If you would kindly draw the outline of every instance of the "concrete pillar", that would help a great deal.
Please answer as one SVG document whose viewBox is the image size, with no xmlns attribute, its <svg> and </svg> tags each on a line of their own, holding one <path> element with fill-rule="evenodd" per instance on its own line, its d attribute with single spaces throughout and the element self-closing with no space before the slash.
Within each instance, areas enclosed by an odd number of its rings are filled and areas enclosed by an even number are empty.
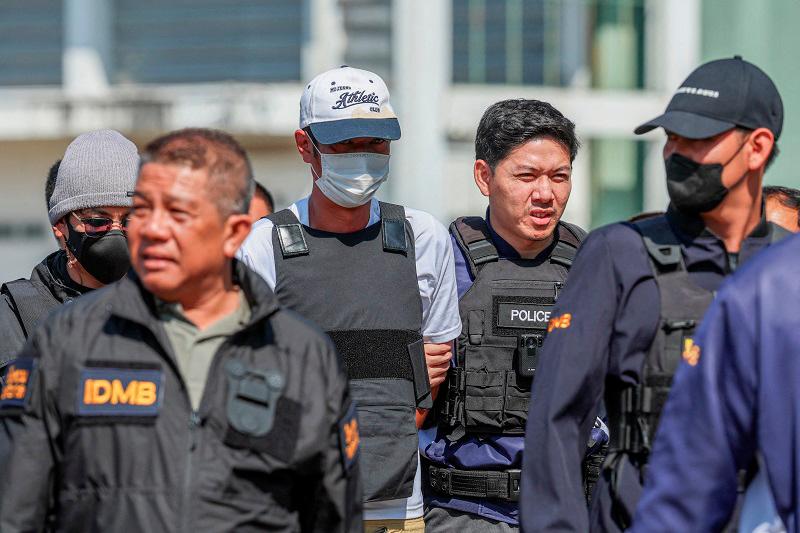
<svg viewBox="0 0 800 533">
<path fill-rule="evenodd" d="M 649 0 L 647 7 L 646 47 L 647 73 L 647 88 L 663 94 L 664 109 L 674 92 L 693 69 L 700 65 L 701 57 L 701 7 L 701 0 Z M 664 210 L 668 203 L 662 153 L 662 148 L 665 138 L 662 130 L 658 129 L 646 137 L 650 141 L 645 161 L 644 210 Z M 641 117 L 641 123 L 647 120 L 653 117 Z"/>
<path fill-rule="evenodd" d="M 446 104 L 451 82 L 451 45 L 452 41 L 451 2 L 447 0 L 394 0 L 392 6 L 393 24 L 391 101 L 400 121 L 403 138 L 393 143 L 389 193 L 390 199 L 408 206 L 427 211 L 441 219 L 446 213 L 447 196 L 444 187 L 448 146 L 446 130 Z"/>
<path fill-rule="evenodd" d="M 591 223 L 592 188 L 591 173 L 591 144 L 588 139 L 584 138 L 583 143 L 573 164 L 572 175 L 572 188 L 569 200 L 563 216 L 563 220 L 576 224 L 588 230 Z"/>
<path fill-rule="evenodd" d="M 64 0 L 64 26 L 63 79 L 64 91 L 73 96 L 101 96 L 108 92 L 112 64 L 113 38 L 113 2 L 106 0 Z"/>
<path fill-rule="evenodd" d="M 346 37 L 343 23 L 341 10 L 338 0 L 306 0 L 304 16 L 304 35 L 301 55 L 302 59 L 302 81 L 306 83 L 320 73 L 344 64 L 344 54 Z"/>
</svg>

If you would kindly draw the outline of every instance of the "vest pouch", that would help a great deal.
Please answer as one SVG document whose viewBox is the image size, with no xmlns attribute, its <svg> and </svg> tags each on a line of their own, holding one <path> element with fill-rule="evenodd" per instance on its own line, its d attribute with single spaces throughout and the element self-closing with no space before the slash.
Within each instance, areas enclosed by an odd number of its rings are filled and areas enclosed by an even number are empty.
<svg viewBox="0 0 800 533">
<path fill-rule="evenodd" d="M 505 398 L 502 423 L 504 433 L 513 434 L 524 434 L 527 417 L 530 401 L 530 394 L 532 379 L 521 376 L 515 371 L 507 371 L 505 377 L 506 379 Z"/>
<path fill-rule="evenodd" d="M 414 384 L 408 379 L 354 379 L 350 381 L 351 392 L 357 405 L 361 443 L 359 462 L 365 501 L 378 501 L 411 497 L 418 462 L 418 441 L 415 417 L 415 397 Z"/>
<path fill-rule="evenodd" d="M 664 343 L 660 365 L 660 370 L 671 375 L 675 373 L 679 364 L 685 353 L 690 353 L 693 345 L 693 337 L 697 324 L 695 320 L 664 320 L 662 327 L 664 334 Z"/>
<path fill-rule="evenodd" d="M 229 359 L 224 366 L 227 383 L 225 410 L 225 418 L 227 422 L 223 442 L 230 447 L 247 449 L 266 454 L 284 463 L 288 463 L 294 453 L 297 441 L 299 429 L 297 422 L 302 416 L 302 405 L 284 395 L 285 379 L 279 372 L 252 367 L 237 359 Z"/>
<path fill-rule="evenodd" d="M 503 416 L 505 393 L 506 371 L 466 370 L 465 375 L 465 391 L 466 395 L 464 407 L 465 426 L 467 430 L 471 429 L 488 432 L 501 432 L 503 424 Z"/>
<path fill-rule="evenodd" d="M 232 359 L 226 362 L 225 369 L 228 380 L 228 395 L 226 409 L 228 422 L 234 429 L 243 434 L 255 437 L 263 437 L 271 430 L 275 417 L 277 401 L 284 387 L 284 378 L 278 372 L 268 372 L 248 367 L 238 360 Z"/>
<path fill-rule="evenodd" d="M 424 350 L 424 343 L 422 338 L 408 345 L 408 353 L 410 358 L 413 375 L 416 404 L 418 408 L 425 409 L 429 409 L 433 407 L 433 402 L 431 396 L 430 384 Z"/>
</svg>

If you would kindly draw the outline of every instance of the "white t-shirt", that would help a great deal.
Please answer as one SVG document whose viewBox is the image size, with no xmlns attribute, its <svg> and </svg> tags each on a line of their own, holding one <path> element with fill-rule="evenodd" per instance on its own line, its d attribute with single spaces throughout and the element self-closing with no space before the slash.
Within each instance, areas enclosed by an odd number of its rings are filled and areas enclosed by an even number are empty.
<svg viewBox="0 0 800 533">
<path fill-rule="evenodd" d="M 441 343 L 451 341 L 457 337 L 461 329 L 451 240 L 445 227 L 429 214 L 422 211 L 405 208 L 405 216 L 413 228 L 417 277 L 422 306 L 422 334 L 426 342 Z M 274 290 L 276 282 L 276 273 L 272 240 L 273 222 L 267 219 L 262 219 L 256 223 L 236 256 L 249 267 L 261 275 Z M 423 516 L 423 505 L 421 487 L 421 470 L 418 462 L 412 495 L 408 498 L 367 503 L 364 507 L 364 520 L 404 519 L 417 518 Z M 309 226 L 308 197 L 295 203 L 289 208 L 298 218 L 301 224 Z M 368 226 L 380 222 L 380 210 L 378 200 L 372 199 Z M 371 475 L 362 471 L 363 476 Z"/>
</svg>

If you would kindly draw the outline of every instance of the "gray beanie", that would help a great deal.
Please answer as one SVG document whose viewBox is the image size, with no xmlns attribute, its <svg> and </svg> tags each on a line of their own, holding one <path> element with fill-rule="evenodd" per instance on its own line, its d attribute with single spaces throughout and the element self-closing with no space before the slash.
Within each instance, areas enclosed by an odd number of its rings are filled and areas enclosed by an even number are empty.
<svg viewBox="0 0 800 533">
<path fill-rule="evenodd" d="M 99 130 L 82 134 L 70 143 L 59 166 L 54 190 L 49 202 L 49 219 L 52 225 L 72 211 L 88 208 L 114 206 L 132 206 L 132 200 L 128 193 L 134 190 L 140 161 L 136 145 L 115 130 Z"/>
</svg>

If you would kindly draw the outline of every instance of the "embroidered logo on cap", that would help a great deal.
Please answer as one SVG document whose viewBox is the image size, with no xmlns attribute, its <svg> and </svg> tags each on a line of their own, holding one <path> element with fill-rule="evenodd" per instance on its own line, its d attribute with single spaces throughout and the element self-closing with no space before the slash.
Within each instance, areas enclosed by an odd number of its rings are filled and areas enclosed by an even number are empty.
<svg viewBox="0 0 800 533">
<path fill-rule="evenodd" d="M 90 367 L 82 370 L 78 384 L 76 413 L 82 416 L 157 416 L 163 397 L 163 375 L 161 370 L 120 368 Z"/>
<path fill-rule="evenodd" d="M 17 358 L 8 363 L 3 370 L 0 380 L 2 383 L 2 389 L 0 389 L 0 409 L 17 408 L 21 408 L 25 406 L 28 399 L 31 380 L 36 364 L 36 360 L 32 358 Z"/>
</svg>

